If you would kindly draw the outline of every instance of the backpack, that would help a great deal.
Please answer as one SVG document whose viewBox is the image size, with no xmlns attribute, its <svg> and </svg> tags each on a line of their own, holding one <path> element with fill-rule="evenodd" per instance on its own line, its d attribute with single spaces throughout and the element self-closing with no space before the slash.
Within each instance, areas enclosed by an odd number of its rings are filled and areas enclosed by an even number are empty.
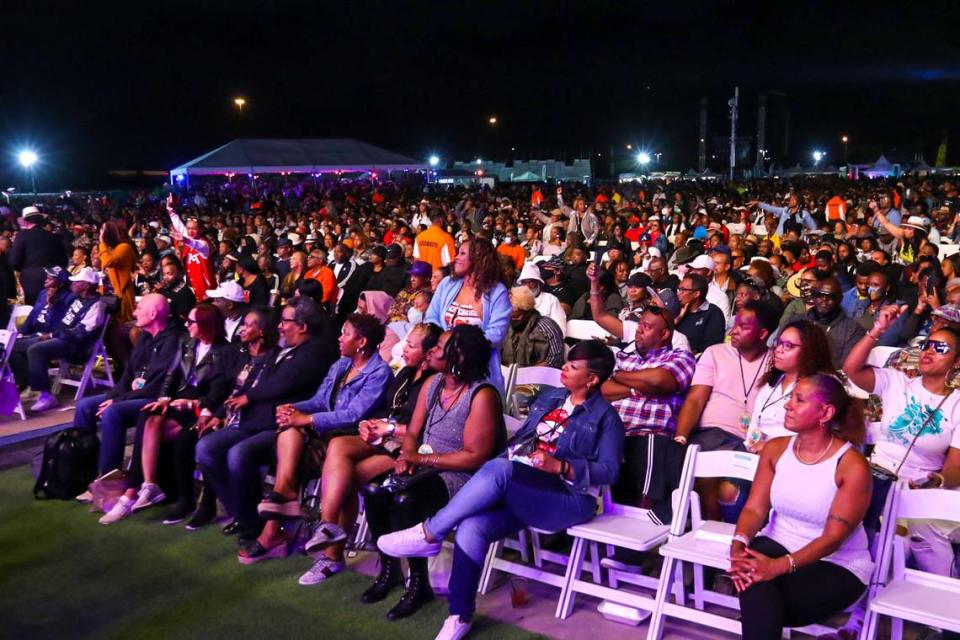
<svg viewBox="0 0 960 640">
<path fill-rule="evenodd" d="M 100 444 L 96 435 L 73 428 L 69 428 L 49 436 L 45 442 L 39 467 L 36 471 L 36 481 L 33 491 L 36 500 L 42 497 L 66 500 L 71 499 L 84 492 L 97 475 L 98 457 Z"/>
</svg>

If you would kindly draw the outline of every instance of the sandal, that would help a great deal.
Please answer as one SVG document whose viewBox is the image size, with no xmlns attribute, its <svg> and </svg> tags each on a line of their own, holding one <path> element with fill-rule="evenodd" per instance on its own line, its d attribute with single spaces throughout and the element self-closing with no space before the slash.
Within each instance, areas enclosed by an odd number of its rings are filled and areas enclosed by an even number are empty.
<svg viewBox="0 0 960 640">
<path fill-rule="evenodd" d="M 248 565 L 256 563 L 265 560 L 288 557 L 289 552 L 288 544 L 284 541 L 268 549 L 262 545 L 259 541 L 255 540 L 251 544 L 241 549 L 238 553 L 238 560 L 241 564 Z"/>
<path fill-rule="evenodd" d="M 260 502 L 257 508 L 259 515 L 265 519 L 277 519 L 285 517 L 302 517 L 302 512 L 298 498 L 289 499 L 279 493 L 271 492 L 267 498 Z"/>
</svg>

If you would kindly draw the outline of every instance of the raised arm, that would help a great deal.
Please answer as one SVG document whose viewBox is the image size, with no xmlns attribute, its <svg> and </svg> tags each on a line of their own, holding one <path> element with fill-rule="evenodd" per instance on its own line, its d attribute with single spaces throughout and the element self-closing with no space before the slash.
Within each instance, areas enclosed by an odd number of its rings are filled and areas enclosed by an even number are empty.
<svg viewBox="0 0 960 640">
<path fill-rule="evenodd" d="M 591 263 L 587 269 L 587 274 L 590 284 L 589 302 L 593 320 L 602 328 L 619 339 L 623 340 L 623 323 L 618 317 L 608 313 L 605 307 L 605 300 L 599 288 L 599 283 L 600 275 L 595 263 Z"/>
<path fill-rule="evenodd" d="M 843 364 L 843 372 L 853 383 L 868 393 L 873 392 L 876 382 L 873 368 L 866 363 L 871 350 L 882 336 L 893 324 L 904 309 L 895 305 L 889 305 L 882 308 L 872 328 L 852 347 Z"/>
<path fill-rule="evenodd" d="M 179 240 L 199 253 L 205 259 L 209 258 L 210 249 L 209 245 L 206 241 L 192 238 L 188 235 L 186 227 L 182 220 L 173 208 L 172 197 L 167 199 L 167 210 L 171 220 L 171 224 Z"/>
</svg>

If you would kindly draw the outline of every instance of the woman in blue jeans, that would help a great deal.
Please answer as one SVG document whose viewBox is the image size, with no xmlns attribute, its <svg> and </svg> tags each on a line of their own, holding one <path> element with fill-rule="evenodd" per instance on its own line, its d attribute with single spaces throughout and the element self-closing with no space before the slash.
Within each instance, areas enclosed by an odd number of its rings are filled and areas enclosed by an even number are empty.
<svg viewBox="0 0 960 640">
<path fill-rule="evenodd" d="M 556 531 L 587 521 L 595 515 L 600 487 L 616 482 L 623 453 L 624 427 L 615 409 L 599 393 L 600 386 L 614 370 L 614 354 L 598 340 L 579 342 L 570 352 L 561 374 L 562 388 L 542 393 L 533 403 L 528 418 L 503 456 L 487 462 L 437 514 L 417 526 L 379 537 L 378 547 L 386 554 L 398 557 L 423 557 L 437 554 L 446 535 L 456 527 L 454 558 L 450 582 L 449 615 L 437 638 L 446 640 L 462 638 L 469 630 L 483 563 L 490 544 L 527 526 Z"/>
</svg>

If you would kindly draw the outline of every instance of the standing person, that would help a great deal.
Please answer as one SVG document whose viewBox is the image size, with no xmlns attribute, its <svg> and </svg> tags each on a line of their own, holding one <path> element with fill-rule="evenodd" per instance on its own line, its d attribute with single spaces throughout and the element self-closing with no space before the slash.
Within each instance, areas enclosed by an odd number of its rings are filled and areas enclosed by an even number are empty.
<svg viewBox="0 0 960 640">
<path fill-rule="evenodd" d="M 568 239 L 571 234 L 576 233 L 580 243 L 584 246 L 588 248 L 592 247 L 596 241 L 599 233 L 600 224 L 597 215 L 588 209 L 584 198 L 578 197 L 573 200 L 573 209 L 569 212 L 570 220 L 567 229 Z"/>
<path fill-rule="evenodd" d="M 864 421 L 858 407 L 833 376 L 817 375 L 800 379 L 787 405 L 784 425 L 789 437 L 772 439 L 762 451 L 749 499 L 738 521 L 730 550 L 731 576 L 739 594 L 743 637 L 758 640 L 779 640 L 785 627 L 809 625 L 844 609 L 863 595 L 873 569 L 866 534 L 862 523 L 869 504 L 872 480 L 868 464 L 857 449 L 864 437 Z"/>
<path fill-rule="evenodd" d="M 102 270 L 106 271 L 114 294 L 119 299 L 119 307 L 115 313 L 114 319 L 121 324 L 131 320 L 135 303 L 135 291 L 133 274 L 137 264 L 137 254 L 124 226 L 118 222 L 108 221 L 102 225 L 100 235 L 100 258 Z"/>
<path fill-rule="evenodd" d="M 415 240 L 413 257 L 431 265 L 432 269 L 438 269 L 453 262 L 456 251 L 453 237 L 443 229 L 444 215 L 442 209 L 434 208 L 431 212 L 431 226 L 417 235 Z"/>
<path fill-rule="evenodd" d="M 512 308 L 507 289 L 500 281 L 500 268 L 497 255 L 490 240 L 475 238 L 462 244 L 454 262 L 453 273 L 442 281 L 435 294 L 427 311 L 425 321 L 440 326 L 444 331 L 463 324 L 480 327 L 492 346 L 489 364 L 489 381 L 503 394 L 504 387 L 500 358 L 500 347 L 508 331 Z"/>
<path fill-rule="evenodd" d="M 195 218 L 189 218 L 185 225 L 173 207 L 173 198 L 172 193 L 167 200 L 167 210 L 170 217 L 176 238 L 181 245 L 180 254 L 181 261 L 185 266 L 188 281 L 198 301 L 206 300 L 206 292 L 216 288 L 217 284 L 214 261 L 214 252 L 209 241 L 204 238 L 199 220 Z"/>
<path fill-rule="evenodd" d="M 456 543 L 450 582 L 449 615 L 437 637 L 446 640 L 465 637 L 470 626 L 483 564 L 490 544 L 525 527 L 532 526 L 549 530 L 562 530 L 590 519 L 595 513 L 600 489 L 617 481 L 625 436 L 620 418 L 598 389 L 611 373 L 615 362 L 609 349 L 597 340 L 580 342 L 572 348 L 561 375 L 563 388 L 545 392 L 535 402 L 527 419 L 505 455 L 487 462 L 440 511 L 415 526 L 379 537 L 378 546 L 384 554 L 418 559 L 439 553 L 443 538 L 456 527 Z"/>
<path fill-rule="evenodd" d="M 9 253 L 9 263 L 13 270 L 19 274 L 20 285 L 23 291 L 25 304 L 33 306 L 45 280 L 45 269 L 55 266 L 66 267 L 68 262 L 66 252 L 61 238 L 45 229 L 46 217 L 37 207 L 29 206 L 23 209 L 21 216 L 17 221 L 21 229 L 16 235 Z"/>
</svg>

